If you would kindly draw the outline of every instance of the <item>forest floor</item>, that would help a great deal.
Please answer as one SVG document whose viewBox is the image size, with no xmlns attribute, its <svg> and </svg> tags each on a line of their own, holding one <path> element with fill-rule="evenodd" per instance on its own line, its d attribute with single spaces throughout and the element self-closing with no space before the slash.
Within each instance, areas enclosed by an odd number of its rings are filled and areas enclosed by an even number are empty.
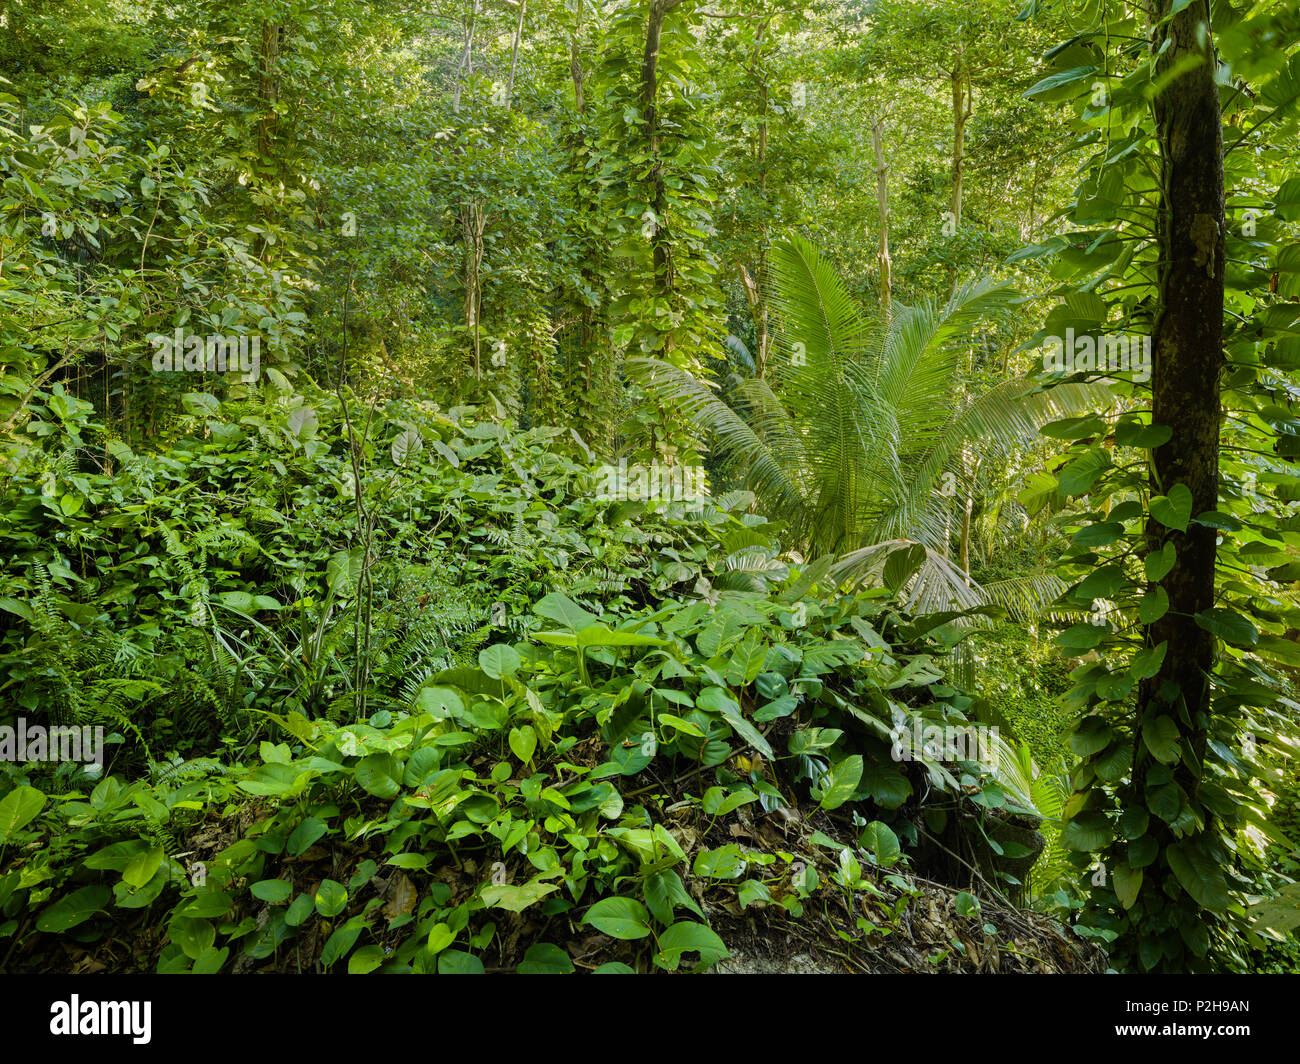
<svg viewBox="0 0 1300 1064">
<path fill-rule="evenodd" d="M 1104 973 L 1108 967 L 1105 953 L 1050 917 L 1012 905 L 991 891 L 939 883 L 905 869 L 864 869 L 855 889 L 833 889 L 840 870 L 834 821 L 813 803 L 768 814 L 740 809 L 726 829 L 742 856 L 780 849 L 813 871 L 828 888 L 796 902 L 785 881 L 766 880 L 773 900 L 740 902 L 745 866 L 730 882 L 700 875 L 684 875 L 684 886 L 730 952 L 709 969 L 719 974 Z M 326 878 L 348 883 L 355 893 L 371 894 L 391 926 L 376 936 L 394 950 L 407 932 L 402 930 L 434 883 L 445 884 L 452 902 L 472 898 L 484 872 L 473 858 L 411 873 L 385 865 L 379 842 L 311 846 L 297 857 L 283 857 L 265 873 L 291 879 L 299 889 L 313 891 Z M 480 954 L 488 972 L 515 971 L 529 947 L 545 941 L 563 947 L 579 970 L 591 971 L 612 961 L 643 968 L 649 941 L 619 941 L 578 922 L 576 909 L 544 916 L 535 907 L 520 913 L 481 909 L 470 919 L 475 928 L 495 920 L 495 933 Z M 41 969 L 86 973 L 153 969 L 164 935 L 145 909 L 132 927 L 124 924 L 116 936 L 85 947 L 63 942 L 63 965 L 47 954 Z M 202 822 L 184 842 L 192 860 L 210 859 L 237 839 L 254 836 L 267 810 L 252 802 L 222 819 Z M 234 972 L 301 973 L 320 971 L 320 956 L 331 928 L 326 924 L 264 959 L 239 956 Z M 722 828 L 701 815 L 696 804 L 666 802 L 669 831 L 690 860 L 718 843 Z M 269 904 L 250 914 L 261 928 L 273 911 Z M 14 971 L 22 969 L 22 957 L 13 957 Z M 367 877 L 365 863 L 378 870 Z"/>
</svg>

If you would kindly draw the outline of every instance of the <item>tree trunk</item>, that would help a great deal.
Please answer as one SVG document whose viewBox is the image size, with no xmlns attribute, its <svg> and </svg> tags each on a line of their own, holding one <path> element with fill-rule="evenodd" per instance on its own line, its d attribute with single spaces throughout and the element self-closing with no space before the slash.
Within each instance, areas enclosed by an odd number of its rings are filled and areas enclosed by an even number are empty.
<svg viewBox="0 0 1300 1064">
<path fill-rule="evenodd" d="M 769 310 L 767 297 L 770 230 L 765 213 L 759 236 L 758 261 L 754 277 L 745 284 L 756 329 L 755 376 L 760 380 L 765 378 L 770 342 L 768 326 Z M 752 75 L 758 84 L 760 96 L 760 118 L 758 130 L 757 157 L 760 199 L 763 204 L 767 204 L 769 86 L 766 72 L 761 65 L 761 50 L 767 27 L 765 22 L 757 31 L 751 65 Z M 748 276 L 742 265 L 742 273 Z"/>
<path fill-rule="evenodd" d="M 965 575 L 965 582 L 970 587 L 970 550 L 974 501 L 975 479 L 980 464 L 978 459 L 973 456 L 968 448 L 963 448 L 962 455 L 963 495 L 963 505 L 959 544 L 959 565 Z"/>
<path fill-rule="evenodd" d="M 882 309 L 888 312 L 892 297 L 892 263 L 889 240 L 889 217 L 888 166 L 884 151 L 883 139 L 885 124 L 885 114 L 879 113 L 872 116 L 871 129 L 876 174 L 879 238 L 877 260 L 880 277 L 880 301 Z"/>
<path fill-rule="evenodd" d="M 480 326 L 481 296 L 481 266 L 484 253 L 483 236 L 485 225 L 485 217 L 481 202 L 475 198 L 461 208 L 462 231 L 465 244 L 465 287 L 464 310 L 465 324 L 471 340 L 475 381 L 482 381 Z"/>
<path fill-rule="evenodd" d="M 472 0 L 470 15 L 466 27 L 464 50 L 458 68 L 454 87 L 452 104 L 454 113 L 459 113 L 460 109 L 462 90 L 464 82 L 472 73 L 472 54 L 475 25 L 479 8 L 479 0 Z"/>
<path fill-rule="evenodd" d="M 1192 517 L 1217 507 L 1225 264 L 1223 143 L 1213 37 L 1208 30 L 1208 3 L 1199 0 L 1167 21 L 1174 0 L 1147 0 L 1158 75 L 1193 58 L 1196 64 L 1175 78 L 1153 101 L 1161 161 L 1161 199 L 1158 217 L 1160 303 L 1153 329 L 1153 423 L 1172 427 L 1173 437 L 1152 453 L 1151 494 L 1167 494 L 1177 484 L 1185 485 L 1192 495 Z M 1160 583 L 1170 597 L 1168 613 L 1144 629 L 1146 647 L 1168 647 L 1158 675 L 1140 683 L 1135 731 L 1145 722 L 1161 716 L 1173 719 L 1194 754 L 1176 767 L 1175 779 L 1191 797 L 1197 795 L 1206 745 L 1210 690 L 1207 678 L 1214 662 L 1214 638 L 1193 617 L 1215 603 L 1216 529 L 1194 524 L 1182 533 L 1149 518 L 1146 527 L 1147 548 L 1153 552 L 1172 542 L 1178 554 L 1174 566 Z M 1151 759 L 1137 758 L 1136 780 L 1141 801 L 1146 800 Z M 1171 829 L 1153 816 L 1152 827 L 1163 848 L 1176 839 Z"/>
<path fill-rule="evenodd" d="M 261 24 L 261 35 L 258 91 L 260 111 L 257 134 L 259 159 L 259 165 L 268 167 L 272 160 L 272 147 L 278 117 L 274 106 L 278 102 L 280 81 L 279 64 L 283 28 L 267 21 Z"/>
<path fill-rule="evenodd" d="M 274 187 L 278 169 L 275 153 L 275 135 L 279 116 L 275 109 L 280 93 L 280 76 L 279 63 L 284 27 L 270 22 L 262 22 L 260 30 L 258 85 L 257 161 L 255 171 L 261 180 Z M 266 231 L 275 223 L 270 197 L 266 197 L 260 210 L 263 232 L 257 236 L 254 246 L 254 257 L 260 259 L 268 247 Z"/>
<path fill-rule="evenodd" d="M 575 94 L 575 106 L 579 115 L 585 111 L 584 86 L 584 77 L 581 64 L 580 43 L 582 12 L 582 0 L 578 0 L 577 15 L 577 20 L 570 44 L 570 72 Z"/>
<path fill-rule="evenodd" d="M 654 160 L 651 175 L 651 194 L 650 201 L 654 227 L 652 240 L 654 263 L 655 288 L 661 293 L 672 292 L 672 281 L 670 251 L 666 231 L 662 223 L 666 194 L 661 162 L 657 158 L 659 147 L 659 129 L 657 107 L 657 68 L 663 23 L 668 11 L 677 6 L 682 0 L 650 0 L 650 6 L 641 79 L 641 103 L 650 143 L 650 152 Z"/>
<path fill-rule="evenodd" d="M 512 105 L 518 55 L 525 19 L 527 4 L 527 0 L 519 0 L 520 6 L 519 16 L 513 40 L 510 71 L 506 97 L 508 110 Z"/>
<path fill-rule="evenodd" d="M 950 76 L 953 116 L 953 142 L 951 172 L 951 188 L 950 209 L 953 227 L 959 227 L 962 221 L 963 199 L 965 127 L 973 112 L 973 101 L 969 70 L 963 46 L 957 57 Z"/>
</svg>

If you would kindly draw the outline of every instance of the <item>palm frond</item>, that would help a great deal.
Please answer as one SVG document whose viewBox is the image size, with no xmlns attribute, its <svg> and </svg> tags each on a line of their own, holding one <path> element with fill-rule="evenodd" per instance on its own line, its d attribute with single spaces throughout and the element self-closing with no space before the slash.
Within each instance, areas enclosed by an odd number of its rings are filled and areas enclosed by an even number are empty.
<svg viewBox="0 0 1300 1064">
<path fill-rule="evenodd" d="M 980 586 L 990 603 L 1002 606 L 1012 618 L 1025 623 L 1041 615 L 1056 601 L 1069 585 L 1053 573 L 1040 573 L 986 582 Z"/>
<path fill-rule="evenodd" d="M 626 364 L 629 377 L 677 409 L 693 423 L 712 437 L 716 454 L 723 464 L 739 474 L 745 486 L 763 498 L 774 515 L 799 521 L 803 516 L 805 501 L 799 482 L 799 463 L 786 454 L 784 461 L 756 427 L 747 422 L 734 410 L 715 396 L 709 388 L 686 371 L 653 357 L 630 358 Z M 770 391 L 771 402 L 764 417 L 773 422 L 779 420 L 779 403 Z M 746 392 L 755 402 L 767 399 L 752 381 Z M 792 434 L 770 430 L 776 438 L 792 441 Z"/>
<path fill-rule="evenodd" d="M 899 589 L 900 605 L 910 613 L 925 614 L 957 609 L 969 609 L 988 604 L 990 600 L 984 590 L 961 569 L 938 551 L 926 547 L 926 557 L 919 569 Z M 885 564 L 889 556 L 905 544 L 906 540 L 892 540 L 866 546 L 842 555 L 831 569 L 831 576 L 845 585 L 882 585 Z"/>
</svg>

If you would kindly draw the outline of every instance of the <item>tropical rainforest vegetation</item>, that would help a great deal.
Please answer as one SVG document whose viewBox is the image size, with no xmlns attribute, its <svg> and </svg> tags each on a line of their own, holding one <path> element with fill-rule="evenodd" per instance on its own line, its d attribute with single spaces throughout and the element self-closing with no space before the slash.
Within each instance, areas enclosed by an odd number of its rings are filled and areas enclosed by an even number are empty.
<svg viewBox="0 0 1300 1064">
<path fill-rule="evenodd" d="M 1300 11 L 1278 0 L 10 0 L 0 7 L 0 971 L 73 973 L 1299 972 L 1300 882 Z"/>
</svg>

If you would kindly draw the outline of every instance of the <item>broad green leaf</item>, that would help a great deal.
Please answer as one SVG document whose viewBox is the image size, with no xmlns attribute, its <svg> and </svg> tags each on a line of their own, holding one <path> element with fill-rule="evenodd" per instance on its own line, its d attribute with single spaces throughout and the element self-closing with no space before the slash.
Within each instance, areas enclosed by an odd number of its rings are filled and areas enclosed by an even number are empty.
<svg viewBox="0 0 1300 1064">
<path fill-rule="evenodd" d="M 1159 716 L 1145 720 L 1142 730 L 1143 743 L 1156 759 L 1167 764 L 1175 764 L 1181 757 L 1180 734 L 1176 722 L 1169 716 Z"/>
<path fill-rule="evenodd" d="M 215 944 L 215 929 L 209 921 L 195 918 L 178 917 L 171 920 L 168 926 L 168 934 L 172 942 L 181 948 L 185 955 L 192 960 L 196 960 Z"/>
<path fill-rule="evenodd" d="M 1042 98 L 1046 100 L 1068 97 L 1087 92 L 1098 73 L 1097 67 L 1089 65 L 1072 68 L 1054 73 L 1043 78 L 1022 94 L 1027 99 Z"/>
<path fill-rule="evenodd" d="M 642 904 L 633 899 L 620 897 L 607 897 L 595 903 L 584 916 L 582 923 L 587 924 L 612 937 L 624 940 L 634 940 L 644 938 L 651 934 L 650 915 Z"/>
<path fill-rule="evenodd" d="M 289 855 L 295 857 L 299 856 L 324 835 L 328 829 L 327 824 L 319 818 L 309 816 L 302 821 L 289 836 L 286 844 L 286 848 Z"/>
<path fill-rule="evenodd" d="M 1227 608 L 1217 607 L 1195 614 L 1195 620 L 1198 626 L 1234 645 L 1252 647 L 1258 642 L 1259 633 L 1251 621 L 1235 611 Z"/>
<path fill-rule="evenodd" d="M 455 941 L 456 935 L 446 923 L 439 922 L 432 927 L 427 938 L 427 947 L 430 953 L 437 954 L 444 950 Z"/>
<path fill-rule="evenodd" d="M 1172 542 L 1166 542 L 1160 551 L 1148 554 L 1144 561 L 1144 569 L 1149 582 L 1158 582 L 1172 569 L 1177 557 L 1176 548 Z"/>
<path fill-rule="evenodd" d="M 1121 446 L 1139 449 L 1152 449 L 1162 446 L 1172 438 L 1173 430 L 1167 425 L 1146 425 L 1136 421 L 1125 419 L 1116 428 L 1116 443 Z"/>
<path fill-rule="evenodd" d="M 348 898 L 348 894 L 345 888 L 337 882 L 327 878 L 319 886 L 315 894 L 315 905 L 319 914 L 327 919 L 331 919 L 341 913 L 346 906 Z"/>
<path fill-rule="evenodd" d="M 1165 615 L 1169 608 L 1169 601 L 1168 594 L 1163 586 L 1157 585 L 1154 590 L 1143 596 L 1138 607 L 1138 617 L 1140 622 L 1145 625 L 1150 625 Z"/>
<path fill-rule="evenodd" d="M 334 553 L 327 562 L 326 573 L 327 586 L 334 595 L 345 596 L 349 594 L 362 569 L 364 549 L 358 547 L 350 550 L 341 550 Z"/>
<path fill-rule="evenodd" d="M 113 893 L 109 887 L 101 883 L 81 888 L 61 898 L 46 908 L 36 920 L 36 929 L 44 933 L 63 933 L 83 922 L 95 913 L 104 909 Z"/>
<path fill-rule="evenodd" d="M 1147 679 L 1155 676 L 1159 671 L 1167 650 L 1168 642 L 1161 642 L 1156 648 L 1144 648 L 1135 655 L 1129 673 L 1136 679 Z"/>
<path fill-rule="evenodd" d="M 133 857 L 122 873 L 122 879 L 127 883 L 136 888 L 144 888 L 153 878 L 165 857 L 162 847 L 154 846 L 149 849 Z"/>
<path fill-rule="evenodd" d="M 329 968 L 349 952 L 366 925 L 363 917 L 359 915 L 350 919 L 335 929 L 326 941 L 320 958 L 322 966 Z"/>
<path fill-rule="evenodd" d="M 11 790 L 0 802 L 0 845 L 4 844 L 38 815 L 46 804 L 46 795 L 34 787 L 23 785 Z"/>
<path fill-rule="evenodd" d="M 822 785 L 822 795 L 819 803 L 822 809 L 829 811 L 839 807 L 849 800 L 857 790 L 863 774 L 863 757 L 855 754 L 845 758 L 831 767 L 827 778 Z"/>
<path fill-rule="evenodd" d="M 1143 873 L 1141 869 L 1133 869 L 1121 864 L 1113 868 L 1112 879 L 1117 897 L 1124 909 L 1131 909 L 1136 900 L 1143 880 Z"/>
<path fill-rule="evenodd" d="M 662 726 L 670 727 L 682 733 L 703 739 L 705 735 L 697 725 L 673 714 L 667 713 L 659 713 L 655 722 Z"/>
<path fill-rule="evenodd" d="M 1039 430 L 1041 434 L 1050 438 L 1070 441 L 1088 438 L 1102 434 L 1106 428 L 1106 421 L 1094 414 L 1056 420 L 1045 425 Z"/>
<path fill-rule="evenodd" d="M 1075 546 L 1087 548 L 1109 545 L 1119 539 L 1124 534 L 1124 525 L 1118 521 L 1099 521 L 1081 528 L 1072 538 L 1072 542 Z"/>
<path fill-rule="evenodd" d="M 731 879 L 738 878 L 746 872 L 747 864 L 737 844 L 729 844 L 720 848 L 700 851 L 694 862 L 692 870 L 694 874 L 705 878 L 722 879 Z"/>
<path fill-rule="evenodd" d="M 859 844 L 873 854 L 876 864 L 880 867 L 890 867 L 898 862 L 901 857 L 901 848 L 899 840 L 892 828 L 878 820 L 867 824 L 860 837 Z"/>
<path fill-rule="evenodd" d="M 1087 492 L 1111 464 L 1108 453 L 1102 448 L 1093 448 L 1073 460 L 1057 473 L 1058 489 L 1061 494 L 1069 496 L 1081 495 Z"/>
<path fill-rule="evenodd" d="M 1107 630 L 1104 626 L 1082 623 L 1074 625 L 1057 635 L 1055 642 L 1063 649 L 1076 652 L 1090 650 L 1099 645 L 1106 638 Z"/>
<path fill-rule="evenodd" d="M 1155 859 L 1159 851 L 1159 844 L 1153 836 L 1144 835 L 1131 841 L 1128 848 L 1127 861 L 1129 867 L 1136 869 L 1148 867 Z"/>
<path fill-rule="evenodd" d="M 562 624 L 575 633 L 597 622 L 599 618 L 574 602 L 560 592 L 550 592 L 532 608 L 537 615 Z"/>
<path fill-rule="evenodd" d="M 1151 499 L 1149 506 L 1151 514 L 1156 520 L 1167 527 L 1181 531 L 1186 531 L 1192 513 L 1193 499 L 1190 489 L 1184 483 L 1177 483 L 1170 488 L 1166 496 L 1156 496 Z"/>
<path fill-rule="evenodd" d="M 1094 852 L 1101 849 L 1114 838 L 1113 826 L 1104 813 L 1093 811 L 1079 813 L 1066 824 L 1061 836 L 1061 843 L 1072 850 L 1084 852 Z"/>
<path fill-rule="evenodd" d="M 583 628 L 576 636 L 578 646 L 585 648 L 594 647 L 657 646 L 665 645 L 665 640 L 640 633 L 611 629 L 603 624 L 596 624 Z"/>
<path fill-rule="evenodd" d="M 277 905 L 285 903 L 294 890 L 294 884 L 285 882 L 281 879 L 262 879 L 248 887 L 248 892 L 255 898 L 265 901 L 270 904 Z"/>
<path fill-rule="evenodd" d="M 739 706 L 722 687 L 713 686 L 703 689 L 697 699 L 697 707 L 708 712 L 718 712 L 740 737 L 770 760 L 774 758 L 773 752 L 766 740 L 748 720 L 743 716 Z"/>
<path fill-rule="evenodd" d="M 676 970 L 685 952 L 700 952 L 700 960 L 695 970 L 703 970 L 730 954 L 724 943 L 713 931 L 704 925 L 685 920 L 671 926 L 658 939 L 659 948 L 655 955 L 655 963 L 669 970 Z"/>
<path fill-rule="evenodd" d="M 467 952 L 456 950 L 447 950 L 439 954 L 437 964 L 439 974 L 467 975 L 472 974 L 486 974 L 482 961 L 477 957 Z"/>
<path fill-rule="evenodd" d="M 568 954 L 560 946 L 543 942 L 530 945 L 526 951 L 523 959 L 516 970 L 519 974 L 569 974 L 574 972 L 575 968 Z"/>
<path fill-rule="evenodd" d="M 385 958 L 383 946 L 372 944 L 360 948 L 349 958 L 348 967 L 348 974 L 352 975 L 367 974 L 381 966 Z M 394 449 L 398 445 L 394 442 Z"/>
<path fill-rule="evenodd" d="M 285 913 L 285 921 L 288 926 L 294 927 L 301 926 L 315 909 L 315 901 L 312 895 L 305 893 L 298 895 Z"/>
<path fill-rule="evenodd" d="M 1185 839 L 1171 844 L 1165 850 L 1166 857 L 1179 883 L 1196 902 L 1207 909 L 1218 912 L 1225 911 L 1230 901 L 1226 880 L 1219 864 L 1204 853 L 1195 839 Z"/>
<path fill-rule="evenodd" d="M 491 885 L 484 887 L 480 895 L 485 905 L 499 908 L 518 913 L 535 904 L 559 888 L 556 884 L 548 884 L 534 880 L 520 885 Z"/>
<path fill-rule="evenodd" d="M 402 767 L 393 755 L 385 752 L 377 752 L 364 757 L 355 767 L 355 778 L 357 783 L 369 793 L 379 798 L 388 799 L 394 798 L 399 793 L 403 774 Z"/>
<path fill-rule="evenodd" d="M 424 871 L 428 866 L 430 858 L 428 854 L 406 853 L 391 856 L 385 864 L 402 869 Z"/>
<path fill-rule="evenodd" d="M 876 763 L 866 765 L 861 781 L 862 787 L 873 801 L 885 809 L 898 809 L 913 792 L 911 784 L 896 765 Z"/>
<path fill-rule="evenodd" d="M 416 699 L 416 707 L 418 711 L 430 714 L 435 720 L 454 719 L 465 714 L 465 707 L 461 694 L 452 688 L 435 686 L 421 689 Z"/>
<path fill-rule="evenodd" d="M 505 644 L 495 644 L 479 651 L 478 658 L 479 666 L 485 674 L 494 679 L 500 680 L 514 675 L 522 665 L 522 658 L 513 648 Z"/>
<path fill-rule="evenodd" d="M 703 811 L 710 816 L 723 816 L 741 806 L 757 800 L 757 795 L 747 788 L 742 788 L 728 794 L 720 785 L 708 789 L 703 796 Z"/>
</svg>

